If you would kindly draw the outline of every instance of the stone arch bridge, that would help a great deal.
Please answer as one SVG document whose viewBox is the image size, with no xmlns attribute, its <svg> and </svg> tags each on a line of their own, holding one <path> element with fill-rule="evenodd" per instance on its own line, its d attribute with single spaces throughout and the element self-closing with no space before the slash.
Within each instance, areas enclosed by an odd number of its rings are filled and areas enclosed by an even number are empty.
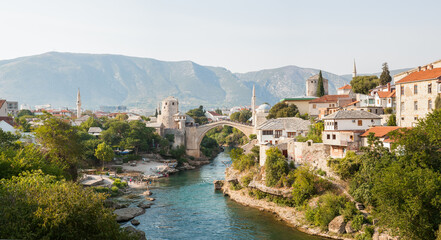
<svg viewBox="0 0 441 240">
<path fill-rule="evenodd" d="M 206 133 L 210 130 L 216 127 L 221 126 L 230 126 L 235 128 L 239 130 L 245 134 L 249 138 L 250 134 L 255 134 L 256 132 L 254 126 L 235 122 L 222 120 L 223 121 L 219 121 L 203 125 L 192 127 L 186 127 L 185 135 L 186 137 L 186 154 L 193 157 L 198 158 L 201 156 L 200 147 L 201 142 Z"/>
</svg>

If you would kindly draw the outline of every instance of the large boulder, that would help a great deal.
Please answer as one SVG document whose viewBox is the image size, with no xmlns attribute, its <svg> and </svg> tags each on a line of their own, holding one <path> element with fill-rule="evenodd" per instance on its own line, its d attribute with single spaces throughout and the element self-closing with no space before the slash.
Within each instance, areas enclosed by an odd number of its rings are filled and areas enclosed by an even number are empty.
<svg viewBox="0 0 441 240">
<path fill-rule="evenodd" d="M 213 185 L 214 183 L 214 189 L 217 190 L 221 190 L 223 186 L 224 182 L 223 180 L 214 180 Z"/>
<path fill-rule="evenodd" d="M 153 203 L 149 203 L 142 201 L 144 202 L 140 202 L 137 206 L 144 209 L 149 208 L 153 205 Z"/>
<path fill-rule="evenodd" d="M 346 223 L 345 229 L 346 233 L 354 233 L 355 231 L 352 227 L 352 221 L 348 221 L 350 222 Z"/>
<path fill-rule="evenodd" d="M 130 220 L 137 216 L 141 215 L 145 213 L 145 209 L 138 207 L 128 207 L 130 208 L 126 208 L 118 209 L 114 210 L 114 214 L 116 214 L 117 215 L 116 220 L 118 222 L 125 222 Z"/>
<path fill-rule="evenodd" d="M 126 226 L 128 227 L 124 227 L 124 230 L 130 233 L 132 233 L 132 235 L 134 235 L 140 240 L 146 240 L 145 232 L 141 231 L 142 230 L 137 230 L 137 229 L 131 226 Z"/>
<path fill-rule="evenodd" d="M 328 228 L 329 232 L 340 234 L 346 233 L 344 232 L 346 231 L 345 228 L 346 224 L 344 220 L 344 216 L 341 215 L 336 217 L 329 223 Z"/>
</svg>

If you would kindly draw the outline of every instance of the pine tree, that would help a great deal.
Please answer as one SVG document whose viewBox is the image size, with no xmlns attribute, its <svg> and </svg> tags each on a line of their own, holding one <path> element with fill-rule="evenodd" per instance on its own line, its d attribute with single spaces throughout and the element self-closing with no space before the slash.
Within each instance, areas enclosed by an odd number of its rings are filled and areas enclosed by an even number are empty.
<svg viewBox="0 0 441 240">
<path fill-rule="evenodd" d="M 380 83 L 381 85 L 385 85 L 390 82 L 392 81 L 392 79 L 390 75 L 390 71 L 389 71 L 387 63 L 385 63 L 387 62 L 383 63 L 382 73 L 380 77 Z"/>
<path fill-rule="evenodd" d="M 317 87 L 317 92 L 316 96 L 319 97 L 321 97 L 325 95 L 325 93 L 323 79 L 321 70 L 320 69 L 319 75 Z"/>
</svg>

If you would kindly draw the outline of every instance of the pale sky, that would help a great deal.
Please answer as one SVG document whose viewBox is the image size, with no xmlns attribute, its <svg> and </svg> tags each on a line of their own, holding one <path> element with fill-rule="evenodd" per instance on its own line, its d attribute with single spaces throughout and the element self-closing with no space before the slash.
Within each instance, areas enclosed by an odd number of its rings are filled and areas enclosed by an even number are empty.
<svg viewBox="0 0 441 240">
<path fill-rule="evenodd" d="M 53 51 L 87 53 L 104 53 L 153 58 L 168 61 L 190 60 L 202 65 L 225 67 L 234 72 L 245 72 L 291 65 L 321 69 L 338 74 L 352 73 L 352 59 L 356 59 L 358 72 L 380 72 L 382 62 L 388 62 L 391 69 L 414 67 L 441 59 L 441 19 L 439 15 L 441 1 L 429 1 L 325 0 L 321 1 L 243 0 L 138 0 L 104 0 L 40 1 L 0 0 L 0 59 L 8 59 Z"/>
</svg>

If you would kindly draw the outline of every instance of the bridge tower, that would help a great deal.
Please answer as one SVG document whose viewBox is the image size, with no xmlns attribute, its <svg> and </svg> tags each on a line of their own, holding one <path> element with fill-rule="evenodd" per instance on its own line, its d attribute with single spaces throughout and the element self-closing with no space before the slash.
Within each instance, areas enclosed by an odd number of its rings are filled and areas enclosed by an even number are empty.
<svg viewBox="0 0 441 240">
<path fill-rule="evenodd" d="M 179 104 L 177 99 L 171 96 L 163 100 L 161 105 L 160 115 L 158 115 L 158 122 L 161 122 L 164 126 L 164 128 L 176 128 L 175 122 L 174 115 L 178 113 L 178 104 Z"/>
</svg>

